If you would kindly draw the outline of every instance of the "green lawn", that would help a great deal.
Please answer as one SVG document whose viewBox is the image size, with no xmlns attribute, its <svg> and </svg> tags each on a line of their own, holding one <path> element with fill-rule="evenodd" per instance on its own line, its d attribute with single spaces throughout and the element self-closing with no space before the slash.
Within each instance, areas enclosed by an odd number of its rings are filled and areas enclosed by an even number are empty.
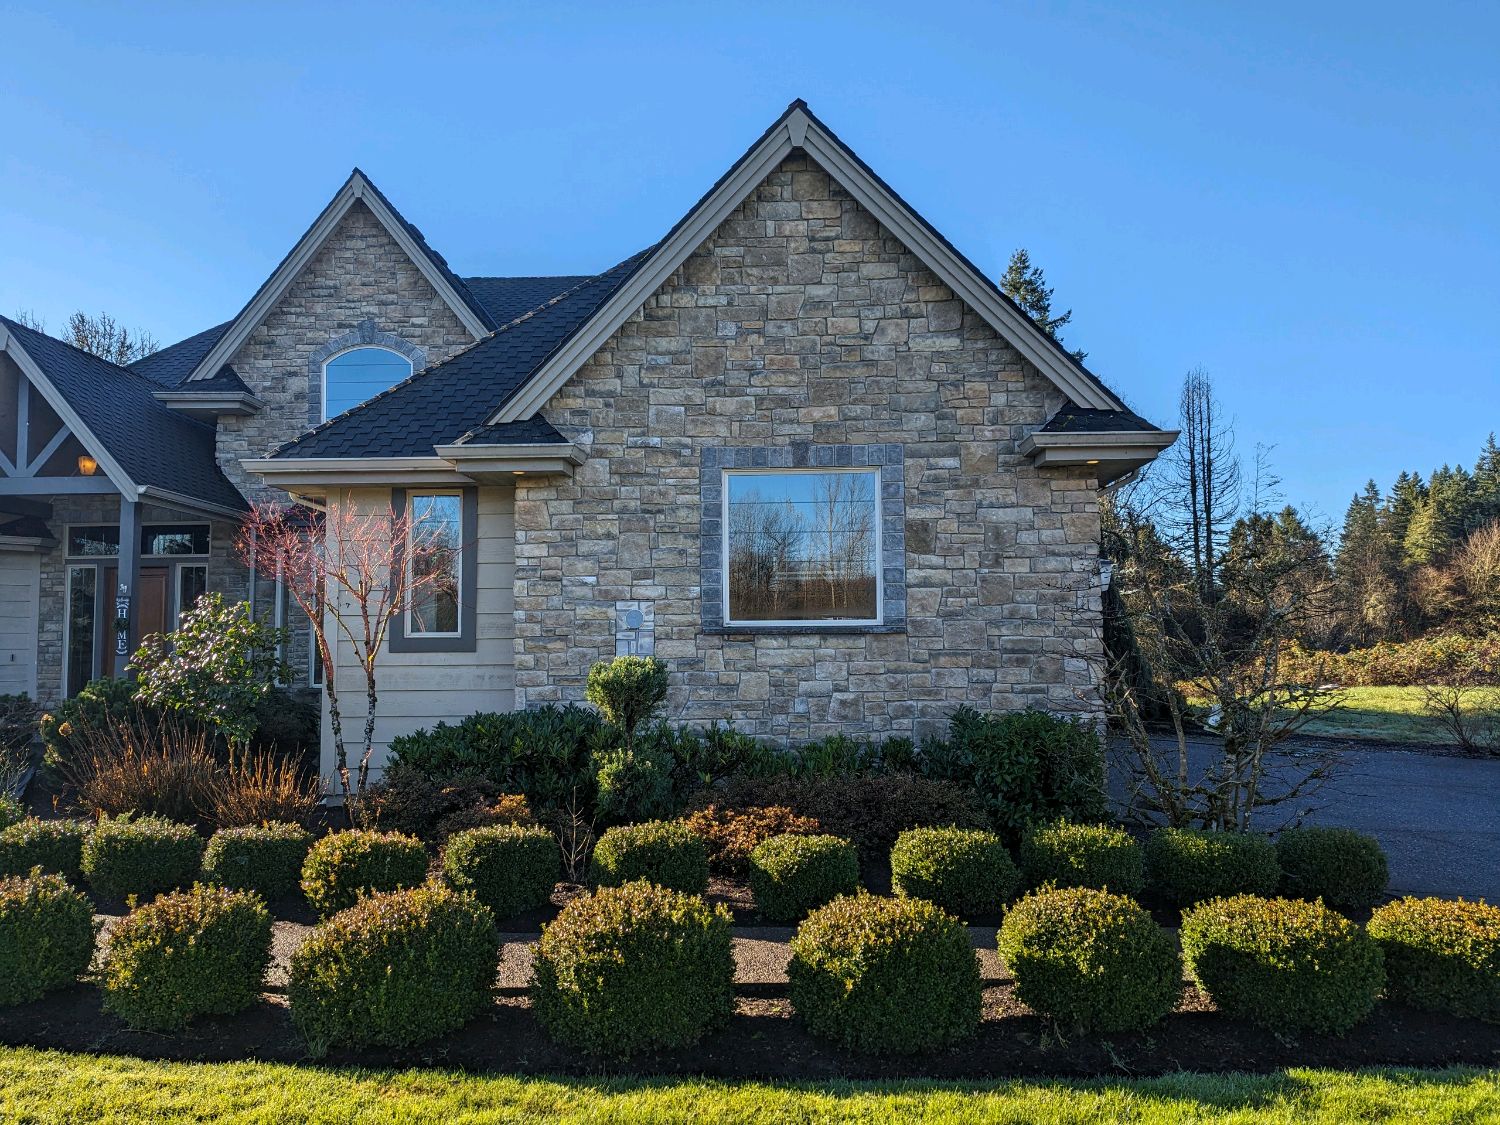
<svg viewBox="0 0 1500 1125">
<path fill-rule="evenodd" d="M 1180 1076 L 1111 1082 L 837 1083 L 799 1086 L 695 1080 L 559 1080 L 474 1076 L 438 1071 L 375 1072 L 249 1063 L 188 1065 L 0 1047 L 0 1119 L 7 1123 L 157 1122 L 288 1123 L 378 1123 L 604 1122 L 773 1121 L 778 1123 L 1001 1122 L 1016 1125 L 1200 1122 L 1276 1125 L 1311 1122 L 1492 1122 L 1500 1120 L 1500 1074 L 1475 1070 L 1338 1072 L 1297 1070 L 1269 1076 Z"/>
<path fill-rule="evenodd" d="M 1453 742 L 1452 736 L 1435 720 L 1424 713 L 1423 690 L 1418 687 L 1351 687 L 1339 691 L 1342 706 L 1316 718 L 1303 728 L 1303 733 L 1316 736 L 1361 738 L 1397 742 L 1440 744 Z M 1491 709 L 1500 712 L 1500 688 L 1475 689 L 1475 700 L 1487 700 Z"/>
</svg>

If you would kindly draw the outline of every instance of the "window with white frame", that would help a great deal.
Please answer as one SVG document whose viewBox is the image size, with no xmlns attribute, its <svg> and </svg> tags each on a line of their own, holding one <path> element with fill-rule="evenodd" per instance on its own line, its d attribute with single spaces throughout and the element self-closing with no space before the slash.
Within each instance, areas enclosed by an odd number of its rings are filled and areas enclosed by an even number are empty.
<svg viewBox="0 0 1500 1125">
<path fill-rule="evenodd" d="M 463 503 L 461 494 L 456 492 L 421 493 L 412 492 L 407 495 L 407 541 L 405 555 L 410 590 L 405 615 L 405 633 L 407 637 L 458 637 L 462 630 L 460 606 L 468 592 L 463 590 L 462 543 Z"/>
<path fill-rule="evenodd" d="M 326 361 L 323 367 L 323 420 L 333 418 L 387 390 L 410 376 L 414 370 L 411 361 L 403 355 L 384 347 L 362 346 L 342 352 Z"/>
<path fill-rule="evenodd" d="M 723 481 L 723 571 L 725 619 L 728 625 L 879 624 L 882 619 L 880 516 L 880 471 L 878 467 L 801 469 L 726 469 Z"/>
</svg>

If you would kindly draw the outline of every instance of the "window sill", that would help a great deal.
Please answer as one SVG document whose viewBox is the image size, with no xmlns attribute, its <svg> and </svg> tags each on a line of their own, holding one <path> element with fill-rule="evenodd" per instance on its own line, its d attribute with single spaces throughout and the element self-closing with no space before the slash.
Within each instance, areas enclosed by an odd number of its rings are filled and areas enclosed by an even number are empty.
<svg viewBox="0 0 1500 1125">
<path fill-rule="evenodd" d="M 743 624 L 702 626 L 702 633 L 710 635 L 743 634 L 755 635 L 760 634 L 897 634 L 907 632 L 905 623 L 864 624 L 854 623 L 809 623 L 805 624 Z"/>
</svg>

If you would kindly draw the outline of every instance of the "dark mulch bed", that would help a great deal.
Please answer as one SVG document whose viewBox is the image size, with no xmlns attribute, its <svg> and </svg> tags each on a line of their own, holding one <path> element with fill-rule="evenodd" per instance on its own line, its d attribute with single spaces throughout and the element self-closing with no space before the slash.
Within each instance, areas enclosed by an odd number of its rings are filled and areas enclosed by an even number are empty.
<svg viewBox="0 0 1500 1125">
<path fill-rule="evenodd" d="M 417 1048 L 333 1051 L 326 1064 L 389 1067 L 429 1066 L 523 1074 L 636 1074 L 795 1079 L 931 1077 L 952 1079 L 1015 1076 L 1097 1076 L 1146 1075 L 1178 1071 L 1274 1071 L 1290 1066 L 1349 1068 L 1376 1065 L 1427 1067 L 1464 1064 L 1486 1067 L 1500 1066 L 1500 1027 L 1381 1004 L 1372 1018 L 1347 1037 L 1309 1036 L 1281 1038 L 1217 1014 L 1203 997 L 1189 990 L 1180 1009 L 1152 1032 L 1098 1039 L 1079 1036 L 1063 1041 L 1014 999 L 1007 984 L 986 989 L 984 1022 L 978 1035 L 956 1049 L 889 1060 L 850 1054 L 804 1032 L 784 997 L 742 998 L 730 1024 L 691 1050 L 641 1057 L 616 1065 L 588 1059 L 550 1042 L 520 995 L 502 996 L 491 1011 L 458 1032 Z M 28 1005 L 0 1010 L 0 1043 L 165 1059 L 204 1061 L 258 1060 L 297 1063 L 308 1061 L 282 996 L 269 995 L 252 1010 L 233 1017 L 200 1020 L 184 1033 L 168 1035 L 128 1031 L 101 1010 L 99 990 L 81 984 Z"/>
</svg>

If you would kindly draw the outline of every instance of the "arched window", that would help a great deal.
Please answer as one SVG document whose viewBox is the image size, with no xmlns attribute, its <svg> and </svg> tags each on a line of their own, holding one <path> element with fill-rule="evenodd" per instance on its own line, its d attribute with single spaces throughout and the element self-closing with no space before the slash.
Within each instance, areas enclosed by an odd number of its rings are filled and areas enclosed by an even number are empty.
<svg viewBox="0 0 1500 1125">
<path fill-rule="evenodd" d="M 361 346 L 342 352 L 327 360 L 323 368 L 323 421 L 334 417 L 388 389 L 411 375 L 413 368 L 411 361 L 401 354 L 383 347 Z"/>
</svg>

